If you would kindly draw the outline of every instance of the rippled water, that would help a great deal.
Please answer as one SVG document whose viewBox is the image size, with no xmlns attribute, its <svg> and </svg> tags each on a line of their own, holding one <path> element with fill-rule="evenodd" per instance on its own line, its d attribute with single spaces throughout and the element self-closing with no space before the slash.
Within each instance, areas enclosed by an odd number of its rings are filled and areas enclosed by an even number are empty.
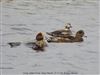
<svg viewBox="0 0 100 75">
<path fill-rule="evenodd" d="M 0 44 L 0 46 L 2 49 L 0 53 L 2 54 L 2 61 L 0 64 L 3 64 L 0 68 L 1 69 L 3 74 L 7 75 L 8 74 L 12 75 L 17 74 L 29 73 L 34 72 L 62 72 L 73 73 L 81 75 L 90 74 L 98 74 L 99 56 L 99 44 L 98 39 L 99 41 L 99 34 L 98 36 L 99 30 L 99 17 L 98 19 L 99 12 L 98 14 L 99 10 L 98 0 L 2 0 L 0 4 L 2 9 L 1 15 L 2 17 L 1 22 L 2 20 L 2 29 L 0 29 L 1 33 L 0 36 L 2 36 L 2 44 Z M 22 42 L 33 41 L 37 32 L 43 32 L 46 37 L 45 32 L 49 32 L 54 30 L 63 28 L 65 23 L 66 23 L 69 22 L 72 24 L 73 28 L 72 27 L 73 33 L 74 33 L 80 29 L 84 30 L 87 37 L 86 39 L 84 36 L 84 42 L 82 43 L 68 43 L 58 44 L 54 43 L 48 44 L 48 47 L 47 47 L 45 52 L 43 52 L 37 53 L 23 44 L 19 47 L 11 48 L 7 45 L 8 42 L 13 41 L 20 41 Z"/>
</svg>

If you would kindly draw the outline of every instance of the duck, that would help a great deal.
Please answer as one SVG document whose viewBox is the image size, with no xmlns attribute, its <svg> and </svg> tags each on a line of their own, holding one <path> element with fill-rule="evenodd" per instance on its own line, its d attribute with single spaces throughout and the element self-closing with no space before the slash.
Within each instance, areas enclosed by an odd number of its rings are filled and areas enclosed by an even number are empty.
<svg viewBox="0 0 100 75">
<path fill-rule="evenodd" d="M 40 31 L 36 36 L 36 40 L 33 45 L 32 49 L 38 52 L 40 51 L 44 51 L 44 49 L 47 45 L 46 40 L 45 42 L 44 37 L 42 33 Z"/>
<path fill-rule="evenodd" d="M 56 30 L 52 32 L 46 32 L 46 34 L 47 34 L 54 37 L 67 37 L 71 35 L 72 35 L 72 31 L 69 29 L 73 27 L 70 25 L 72 24 L 68 23 L 66 24 L 64 29 Z"/>
<path fill-rule="evenodd" d="M 84 31 L 82 30 L 80 30 L 76 32 L 75 36 L 68 36 L 67 38 L 61 37 L 51 37 L 47 40 L 49 43 L 51 42 L 60 43 L 64 43 L 62 42 L 68 43 L 79 42 L 83 42 L 84 40 L 83 41 Z"/>
</svg>

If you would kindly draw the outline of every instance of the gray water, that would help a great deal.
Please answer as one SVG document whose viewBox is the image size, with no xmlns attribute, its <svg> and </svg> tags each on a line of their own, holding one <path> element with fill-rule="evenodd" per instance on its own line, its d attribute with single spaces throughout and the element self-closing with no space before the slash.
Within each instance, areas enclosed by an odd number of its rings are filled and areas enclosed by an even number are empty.
<svg viewBox="0 0 100 75">
<path fill-rule="evenodd" d="M 80 75 L 88 75 L 86 74 L 93 75 L 91 74 L 96 75 L 99 73 L 99 26 L 99 3 L 98 5 L 99 0 L 2 0 L 0 3 L 2 10 L 1 9 L 1 14 L 2 18 L 1 19 L 1 23 L 0 36 L 2 36 L 2 42 L 0 45 L 1 49 L 0 53 L 2 58 L 0 69 L 2 71 L 2 75 L 11 75 L 24 74 L 38 72 L 54 72 L 52 73 L 59 72 L 65 72 L 70 74 L 74 73 L 75 75 L 79 74 Z M 81 29 L 85 31 L 85 35 L 88 37 L 84 37 L 84 42 L 80 43 L 65 43 L 61 44 L 53 43 L 48 43 L 48 47 L 45 50 L 45 52 L 41 52 L 37 53 L 23 44 L 19 47 L 11 48 L 7 44 L 8 42 L 15 41 L 19 41 L 23 42 L 34 41 L 35 37 L 38 32 L 42 32 L 46 36 L 45 32 L 49 32 L 54 30 L 63 28 L 65 23 L 71 23 L 73 28 L 72 29 L 72 30 L 75 35 L 76 31 L 77 31 Z M 60 73 L 58 73 L 58 75 L 63 75 Z"/>
</svg>

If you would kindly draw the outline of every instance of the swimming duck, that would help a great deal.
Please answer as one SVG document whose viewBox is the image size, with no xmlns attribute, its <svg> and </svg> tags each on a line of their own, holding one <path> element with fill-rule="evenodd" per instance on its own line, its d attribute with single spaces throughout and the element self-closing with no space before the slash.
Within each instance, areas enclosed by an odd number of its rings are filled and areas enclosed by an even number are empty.
<svg viewBox="0 0 100 75">
<path fill-rule="evenodd" d="M 72 28 L 71 24 L 69 23 L 67 23 L 64 29 L 58 30 L 51 32 L 46 32 L 48 35 L 56 37 L 67 37 L 71 35 L 72 35 L 72 31 L 69 29 Z"/>
<path fill-rule="evenodd" d="M 77 31 L 75 36 L 68 36 L 67 38 L 61 37 L 51 37 L 46 41 L 50 42 L 54 42 L 58 43 L 65 42 L 65 43 L 70 42 L 68 43 L 75 42 L 82 42 L 83 40 L 83 38 L 82 38 L 84 35 L 84 31 L 82 30 L 78 30 L 80 31 Z"/>
<path fill-rule="evenodd" d="M 47 46 L 46 42 L 45 42 L 43 34 L 41 32 L 37 34 L 36 37 L 36 42 L 34 42 L 34 44 L 32 48 L 33 49 L 37 51 L 37 52 L 40 51 L 44 51 L 44 47 Z"/>
</svg>

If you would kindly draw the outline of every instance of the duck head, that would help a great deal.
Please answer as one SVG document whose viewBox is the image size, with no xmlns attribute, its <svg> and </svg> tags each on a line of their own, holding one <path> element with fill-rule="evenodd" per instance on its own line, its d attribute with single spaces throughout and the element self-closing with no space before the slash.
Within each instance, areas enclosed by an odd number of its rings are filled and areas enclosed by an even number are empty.
<svg viewBox="0 0 100 75">
<path fill-rule="evenodd" d="M 72 28 L 71 23 L 67 23 L 66 25 L 65 23 L 65 29 L 69 29 Z"/>
<path fill-rule="evenodd" d="M 83 38 L 82 38 L 84 35 L 84 31 L 82 30 L 80 30 L 76 32 L 75 41 L 79 42 L 83 41 Z"/>
<path fill-rule="evenodd" d="M 42 33 L 40 31 L 36 36 L 36 40 L 39 41 L 44 39 L 44 37 Z"/>
<path fill-rule="evenodd" d="M 78 32 L 77 30 L 76 37 L 83 37 L 84 35 L 84 31 L 83 30 L 79 30 Z"/>
</svg>

